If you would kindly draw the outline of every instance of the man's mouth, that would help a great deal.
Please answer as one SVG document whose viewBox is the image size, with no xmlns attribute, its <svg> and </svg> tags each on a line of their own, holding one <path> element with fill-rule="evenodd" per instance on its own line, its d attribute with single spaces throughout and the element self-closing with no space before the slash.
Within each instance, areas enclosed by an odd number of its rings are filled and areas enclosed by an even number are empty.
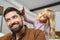
<svg viewBox="0 0 60 40">
<path fill-rule="evenodd" d="M 12 26 L 12 29 L 17 29 L 19 25 L 17 24 L 16 24 Z"/>
</svg>

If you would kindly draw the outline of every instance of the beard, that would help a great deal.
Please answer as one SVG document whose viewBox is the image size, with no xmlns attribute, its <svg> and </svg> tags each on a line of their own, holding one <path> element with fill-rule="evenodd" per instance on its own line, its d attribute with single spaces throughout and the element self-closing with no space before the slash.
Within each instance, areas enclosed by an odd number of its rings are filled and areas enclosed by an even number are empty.
<svg viewBox="0 0 60 40">
<path fill-rule="evenodd" d="M 23 27 L 23 23 L 21 24 L 18 23 L 20 22 L 17 22 L 13 23 L 11 28 L 9 29 L 11 30 L 13 34 L 20 32 Z M 12 29 L 13 26 L 17 24 L 19 24 L 19 25 L 16 29 Z"/>
</svg>

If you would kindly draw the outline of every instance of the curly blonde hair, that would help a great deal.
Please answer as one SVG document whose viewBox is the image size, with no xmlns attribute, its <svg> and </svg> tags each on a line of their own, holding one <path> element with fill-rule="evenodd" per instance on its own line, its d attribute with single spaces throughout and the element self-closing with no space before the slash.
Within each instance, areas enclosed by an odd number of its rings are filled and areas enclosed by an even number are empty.
<svg viewBox="0 0 60 40">
<path fill-rule="evenodd" d="M 53 37 L 54 39 L 55 33 L 55 12 L 52 10 L 48 8 L 44 8 L 46 9 L 42 9 L 41 12 L 44 13 L 45 12 L 47 19 L 47 21 L 45 25 L 45 31 L 47 28 L 49 24 L 50 29 L 50 33 L 49 33 L 52 39 Z"/>
</svg>

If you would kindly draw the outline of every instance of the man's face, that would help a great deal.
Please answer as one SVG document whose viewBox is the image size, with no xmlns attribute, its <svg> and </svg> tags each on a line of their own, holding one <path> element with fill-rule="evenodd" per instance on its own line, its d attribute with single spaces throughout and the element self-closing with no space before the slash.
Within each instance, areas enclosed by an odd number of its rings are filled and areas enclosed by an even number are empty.
<svg viewBox="0 0 60 40">
<path fill-rule="evenodd" d="M 21 30 L 22 28 L 22 20 L 20 15 L 16 13 L 18 12 L 14 11 L 10 11 L 12 12 L 8 12 L 5 16 L 5 19 L 8 27 L 9 27 L 11 31 L 16 32 Z"/>
</svg>

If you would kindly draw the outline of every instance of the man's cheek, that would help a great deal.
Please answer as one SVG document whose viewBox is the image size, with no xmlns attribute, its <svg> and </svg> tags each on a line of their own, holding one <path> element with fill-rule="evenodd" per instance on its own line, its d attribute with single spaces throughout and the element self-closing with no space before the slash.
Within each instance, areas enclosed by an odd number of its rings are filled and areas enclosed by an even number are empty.
<svg viewBox="0 0 60 40">
<path fill-rule="evenodd" d="M 9 23 L 6 23 L 8 27 L 9 27 Z"/>
</svg>

